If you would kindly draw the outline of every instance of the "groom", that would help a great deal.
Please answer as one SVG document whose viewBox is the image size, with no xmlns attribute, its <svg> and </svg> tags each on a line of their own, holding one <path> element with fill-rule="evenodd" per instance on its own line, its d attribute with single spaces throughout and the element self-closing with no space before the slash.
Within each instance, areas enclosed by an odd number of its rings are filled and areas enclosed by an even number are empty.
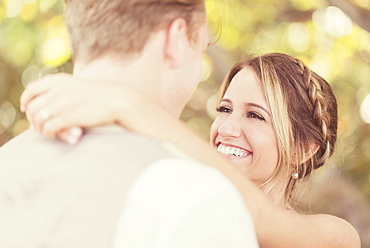
<svg viewBox="0 0 370 248">
<path fill-rule="evenodd" d="M 179 150 L 167 144 L 128 131 L 116 126 L 107 126 L 90 130 L 81 142 L 73 147 L 56 140 L 47 140 L 31 129 L 14 138 L 0 149 L 0 247 L 69 247 L 87 247 L 91 248 L 114 247 L 258 247 L 251 218 L 236 187 L 217 170 L 196 162 Z M 66 0 L 65 18 L 70 34 L 75 64 L 74 77 L 87 79 L 125 82 L 160 105 L 173 115 L 178 117 L 201 76 L 202 55 L 208 44 L 208 36 L 204 0 Z M 52 118 L 52 107 L 40 111 L 40 118 Z"/>
</svg>

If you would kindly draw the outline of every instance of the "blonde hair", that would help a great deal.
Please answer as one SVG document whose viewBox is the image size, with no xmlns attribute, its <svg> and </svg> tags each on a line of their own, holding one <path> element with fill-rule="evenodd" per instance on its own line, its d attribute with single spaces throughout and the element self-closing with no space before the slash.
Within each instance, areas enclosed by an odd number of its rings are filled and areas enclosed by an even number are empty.
<svg viewBox="0 0 370 248">
<path fill-rule="evenodd" d="M 173 20 L 177 18 L 183 18 L 187 23 L 189 41 L 195 42 L 197 38 L 197 31 L 202 23 L 204 23 L 206 14 L 204 0 L 65 0 L 66 5 L 65 12 L 65 18 L 66 24 L 69 30 L 74 57 L 82 62 L 89 62 L 107 51 L 113 52 L 124 55 L 127 54 L 140 53 L 151 35 L 167 25 Z"/>
<path fill-rule="evenodd" d="M 322 166 L 333 153 L 337 135 L 337 102 L 330 85 L 321 77 L 311 70 L 300 60 L 285 54 L 277 53 L 270 53 L 237 63 L 230 71 L 221 88 L 221 95 L 224 95 L 233 78 L 238 72 L 247 67 L 252 69 L 256 75 L 264 92 L 267 103 L 271 113 L 272 123 L 276 134 L 278 153 L 278 162 L 274 171 L 267 181 L 261 186 L 267 194 L 279 184 L 284 183 L 284 191 L 278 195 L 276 201 L 282 201 L 285 205 L 293 203 L 293 194 L 298 182 L 310 175 L 312 171 Z M 298 173 L 298 180 L 292 178 L 292 173 Z M 319 146 L 316 152 L 311 148 Z M 309 151 L 313 151 L 309 156 Z"/>
</svg>

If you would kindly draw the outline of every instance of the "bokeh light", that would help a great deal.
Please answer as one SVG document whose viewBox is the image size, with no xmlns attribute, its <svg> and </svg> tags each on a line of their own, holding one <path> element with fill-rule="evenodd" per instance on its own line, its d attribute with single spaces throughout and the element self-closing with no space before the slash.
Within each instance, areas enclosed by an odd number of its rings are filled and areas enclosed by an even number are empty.
<svg viewBox="0 0 370 248">
<path fill-rule="evenodd" d="M 42 0 L 40 3 L 40 11 L 44 13 L 50 10 L 57 2 L 57 0 Z"/>
<path fill-rule="evenodd" d="M 304 24 L 298 23 L 293 23 L 289 25 L 288 33 L 289 31 L 289 43 L 295 51 L 300 52 L 304 52 L 308 49 L 310 44 L 309 37 L 309 33 L 307 29 Z"/>
<path fill-rule="evenodd" d="M 45 64 L 49 65 L 53 65 L 57 66 L 62 64 L 70 59 L 70 50 L 69 43 L 62 37 L 56 37 L 49 40 L 44 44 L 42 58 Z"/>
<path fill-rule="evenodd" d="M 313 21 L 317 29 L 325 30 L 328 34 L 336 38 L 346 35 L 350 34 L 352 30 L 352 21 L 342 10 L 334 6 L 330 6 L 325 9 L 316 10 L 313 15 Z"/>
<path fill-rule="evenodd" d="M 23 0 L 10 0 L 6 5 L 6 15 L 8 18 L 12 18 L 17 16 L 21 13 L 23 6 Z"/>
<path fill-rule="evenodd" d="M 363 101 L 360 108 L 360 111 L 362 119 L 365 123 L 370 124 L 370 94 L 368 94 Z"/>
<path fill-rule="evenodd" d="M 203 71 L 202 75 L 201 82 L 206 81 L 211 76 L 213 71 L 213 67 L 212 62 L 209 57 L 205 55 L 203 59 Z"/>
<path fill-rule="evenodd" d="M 9 102 L 4 102 L 0 107 L 0 124 L 3 129 L 6 129 L 10 127 L 14 122 L 16 115 L 16 111 L 13 105 Z"/>
<path fill-rule="evenodd" d="M 28 3 L 24 5 L 22 10 L 20 14 L 20 17 L 26 22 L 31 21 L 35 19 L 38 13 L 38 5 L 36 1 L 29 1 Z"/>
</svg>

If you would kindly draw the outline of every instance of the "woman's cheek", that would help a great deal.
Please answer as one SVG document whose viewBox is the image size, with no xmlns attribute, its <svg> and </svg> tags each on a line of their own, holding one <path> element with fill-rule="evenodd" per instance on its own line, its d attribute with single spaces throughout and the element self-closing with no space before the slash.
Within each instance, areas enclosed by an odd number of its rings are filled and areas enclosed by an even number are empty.
<svg viewBox="0 0 370 248">
<path fill-rule="evenodd" d="M 217 118 L 215 119 L 211 126 L 210 133 L 210 142 L 213 146 L 215 141 L 215 140 L 218 134 L 218 129 L 221 121 L 219 117 L 215 117 Z"/>
</svg>

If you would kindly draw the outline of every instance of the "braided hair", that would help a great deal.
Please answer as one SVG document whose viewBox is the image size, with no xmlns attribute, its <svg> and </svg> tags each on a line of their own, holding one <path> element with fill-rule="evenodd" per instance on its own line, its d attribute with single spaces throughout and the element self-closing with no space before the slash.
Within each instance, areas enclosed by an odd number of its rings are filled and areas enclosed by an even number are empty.
<svg viewBox="0 0 370 248">
<path fill-rule="evenodd" d="M 313 170 L 320 168 L 333 153 L 337 136 L 337 102 L 330 85 L 321 77 L 307 67 L 301 60 L 282 53 L 270 53 L 237 63 L 229 73 L 221 90 L 221 95 L 225 93 L 232 79 L 238 72 L 247 67 L 253 70 L 259 80 L 272 116 L 272 123 L 276 134 L 279 157 L 277 165 L 273 173 L 262 187 L 267 194 L 283 182 L 284 186 L 281 193 L 276 200 L 280 200 L 286 204 L 291 203 L 293 199 L 293 194 L 298 182 L 310 175 Z M 293 172 L 298 174 L 298 180 L 291 178 Z"/>
</svg>

